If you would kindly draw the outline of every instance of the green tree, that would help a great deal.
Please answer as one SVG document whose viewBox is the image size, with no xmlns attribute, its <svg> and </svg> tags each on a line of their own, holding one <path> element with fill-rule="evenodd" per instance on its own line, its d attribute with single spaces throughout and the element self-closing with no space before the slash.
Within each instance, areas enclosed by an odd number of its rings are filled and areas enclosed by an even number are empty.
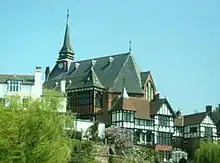
<svg viewBox="0 0 220 163">
<path fill-rule="evenodd" d="M 72 158 L 70 162 L 73 163 L 95 163 L 95 156 L 92 154 L 95 153 L 93 146 L 93 143 L 91 141 L 83 140 L 79 141 L 81 140 L 74 140 L 72 145 L 72 149 L 71 156 Z"/>
<path fill-rule="evenodd" d="M 202 143 L 201 141 L 198 149 L 197 149 L 195 153 L 194 158 L 195 163 L 215 163 L 220 162 L 220 145 L 218 143 L 214 143 L 210 141 L 202 141 Z"/>
<path fill-rule="evenodd" d="M 57 113 L 57 109 L 60 104 L 59 98 L 50 96 L 38 100 L 28 100 L 24 108 L 21 102 L 20 97 L 7 97 L 7 99 L 10 103 L 7 108 L 6 106 L 1 104 L 0 107 L 0 162 L 5 163 L 27 163 L 32 162 L 59 163 L 63 163 L 67 162 L 70 157 L 70 138 L 65 134 L 64 130 L 64 126 L 69 125 L 68 127 L 73 129 L 74 126 L 73 119 L 71 115 L 63 115 Z"/>
<path fill-rule="evenodd" d="M 219 121 L 220 121 L 220 103 L 215 109 L 214 111 L 213 109 L 213 112 L 216 116 Z"/>
</svg>

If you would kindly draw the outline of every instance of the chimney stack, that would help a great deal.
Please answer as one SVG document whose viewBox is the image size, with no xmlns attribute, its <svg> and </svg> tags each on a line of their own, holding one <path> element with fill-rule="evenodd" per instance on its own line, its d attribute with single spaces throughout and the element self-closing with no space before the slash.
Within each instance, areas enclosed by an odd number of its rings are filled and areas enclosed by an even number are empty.
<svg viewBox="0 0 220 163">
<path fill-rule="evenodd" d="M 66 87 L 66 80 L 61 80 L 60 86 L 61 92 L 65 93 Z"/>
<path fill-rule="evenodd" d="M 212 112 L 212 106 L 211 105 L 207 105 L 206 108 L 206 112 L 209 113 L 207 112 Z"/>
<path fill-rule="evenodd" d="M 45 74 L 45 81 L 48 81 L 50 73 L 50 67 L 48 67 L 50 66 L 46 67 Z"/>
</svg>

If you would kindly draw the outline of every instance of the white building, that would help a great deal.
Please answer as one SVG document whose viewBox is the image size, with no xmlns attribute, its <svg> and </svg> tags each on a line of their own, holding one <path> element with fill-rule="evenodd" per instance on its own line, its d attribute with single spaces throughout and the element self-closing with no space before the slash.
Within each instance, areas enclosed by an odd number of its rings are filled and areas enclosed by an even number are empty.
<svg viewBox="0 0 220 163">
<path fill-rule="evenodd" d="M 42 93 L 42 71 L 41 67 L 36 67 L 35 71 L 34 71 L 33 75 L 29 75 L 13 74 L 0 74 L 0 98 L 3 100 L 5 97 L 14 95 L 22 97 L 22 99 L 29 98 L 37 98 L 41 97 Z"/>
</svg>

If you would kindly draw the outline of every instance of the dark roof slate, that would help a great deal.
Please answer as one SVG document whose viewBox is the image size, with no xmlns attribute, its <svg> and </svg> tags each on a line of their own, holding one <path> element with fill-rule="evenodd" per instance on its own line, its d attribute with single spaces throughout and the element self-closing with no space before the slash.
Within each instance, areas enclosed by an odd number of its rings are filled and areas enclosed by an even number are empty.
<svg viewBox="0 0 220 163">
<path fill-rule="evenodd" d="M 207 113 L 205 112 L 200 112 L 202 113 L 197 113 L 188 115 L 184 115 L 184 125 L 191 125 L 200 124 L 204 119 L 207 115 Z"/>
<path fill-rule="evenodd" d="M 188 115 L 185 115 L 184 118 L 184 125 L 189 125 L 200 124 L 204 119 L 207 115 L 210 116 L 210 117 L 215 124 L 218 124 L 218 122 L 217 118 L 213 112 L 199 112 L 201 113 L 196 113 Z"/>
<path fill-rule="evenodd" d="M 5 83 L 9 80 L 17 80 L 22 81 L 22 84 L 31 85 L 35 84 L 34 83 L 34 75 L 28 75 L 12 74 L 0 74 L 0 83 Z"/>
<path fill-rule="evenodd" d="M 149 74 L 150 74 L 150 71 L 145 71 L 147 72 L 142 72 L 140 73 L 141 79 L 141 83 L 143 87 L 145 83 Z"/>
<path fill-rule="evenodd" d="M 83 81 L 88 74 L 91 69 L 92 62 L 95 60 L 95 64 L 93 66 L 93 74 L 95 74 L 97 79 L 99 80 L 97 86 L 93 82 L 93 86 L 103 87 L 111 92 L 121 92 L 121 88 L 122 88 L 124 83 L 123 80 L 126 79 L 126 88 L 129 93 L 138 93 L 143 94 L 143 91 L 141 87 L 141 81 L 140 72 L 130 53 L 124 53 L 120 54 L 85 60 L 73 62 L 71 64 L 68 72 L 63 72 L 59 69 L 57 64 L 51 72 L 50 76 L 48 81 L 43 84 L 47 88 L 52 88 L 55 82 L 60 82 L 64 77 L 68 80 L 72 81 L 68 88 L 69 90 L 78 88 L 79 87 L 83 87 Z M 75 66 L 77 63 L 79 67 L 75 68 Z M 111 63 L 109 62 L 110 58 L 112 61 Z"/>
</svg>

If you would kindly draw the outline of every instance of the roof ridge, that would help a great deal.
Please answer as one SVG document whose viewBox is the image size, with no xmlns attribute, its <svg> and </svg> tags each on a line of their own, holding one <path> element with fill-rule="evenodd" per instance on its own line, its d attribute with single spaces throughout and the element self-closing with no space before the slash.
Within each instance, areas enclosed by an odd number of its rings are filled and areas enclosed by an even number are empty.
<svg viewBox="0 0 220 163">
<path fill-rule="evenodd" d="M 207 113 L 204 111 L 202 112 L 194 113 L 185 115 L 182 117 L 188 116 L 192 116 L 202 114 Z"/>
<path fill-rule="evenodd" d="M 127 55 L 131 54 L 127 52 L 125 53 L 121 53 L 109 55 L 98 57 L 88 59 L 84 59 L 77 61 L 73 61 L 76 62 L 82 62 L 86 61 L 99 59 L 102 58 L 112 57 L 122 55 Z"/>
</svg>

